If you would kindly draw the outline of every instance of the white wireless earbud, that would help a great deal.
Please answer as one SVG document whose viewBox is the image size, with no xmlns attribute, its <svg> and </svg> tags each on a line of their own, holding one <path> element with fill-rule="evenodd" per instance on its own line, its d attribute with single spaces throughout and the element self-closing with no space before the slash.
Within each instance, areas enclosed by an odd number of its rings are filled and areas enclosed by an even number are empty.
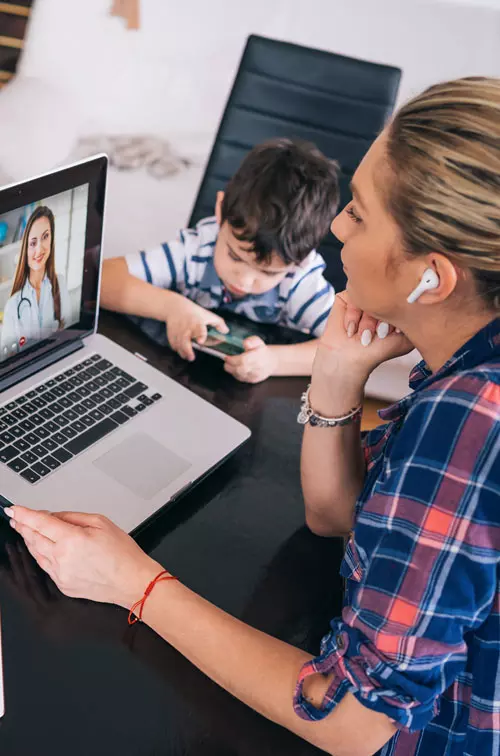
<svg viewBox="0 0 500 756">
<path fill-rule="evenodd" d="M 439 279 L 436 273 L 432 268 L 425 269 L 425 271 L 418 285 L 410 294 L 407 299 L 407 303 L 414 303 L 425 292 L 437 288 L 439 285 Z"/>
</svg>

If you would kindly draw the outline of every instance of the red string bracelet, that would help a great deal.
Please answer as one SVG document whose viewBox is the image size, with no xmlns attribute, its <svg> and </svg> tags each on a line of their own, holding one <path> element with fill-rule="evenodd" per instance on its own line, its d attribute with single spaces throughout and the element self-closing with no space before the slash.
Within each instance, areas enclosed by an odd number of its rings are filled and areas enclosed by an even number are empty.
<svg viewBox="0 0 500 756">
<path fill-rule="evenodd" d="M 137 622 L 142 620 L 143 609 L 145 602 L 155 586 L 159 582 L 169 580 L 177 580 L 178 578 L 168 573 L 168 570 L 163 570 L 150 582 L 145 591 L 143 596 L 131 608 L 128 617 L 128 624 L 133 625 Z"/>
</svg>

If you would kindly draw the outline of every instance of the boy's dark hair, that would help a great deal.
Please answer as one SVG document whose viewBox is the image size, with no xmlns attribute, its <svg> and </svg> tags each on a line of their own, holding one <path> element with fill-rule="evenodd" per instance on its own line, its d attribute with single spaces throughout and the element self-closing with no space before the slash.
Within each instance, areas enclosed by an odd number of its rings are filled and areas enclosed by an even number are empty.
<svg viewBox="0 0 500 756">
<path fill-rule="evenodd" d="M 238 170 L 227 185 L 221 209 L 222 223 L 227 221 L 240 241 L 251 243 L 258 263 L 269 263 L 274 250 L 286 264 L 299 263 L 318 245 L 326 234 L 338 207 L 339 199 L 338 164 L 327 158 L 311 143 L 280 138 L 258 145 L 246 156 Z"/>
</svg>

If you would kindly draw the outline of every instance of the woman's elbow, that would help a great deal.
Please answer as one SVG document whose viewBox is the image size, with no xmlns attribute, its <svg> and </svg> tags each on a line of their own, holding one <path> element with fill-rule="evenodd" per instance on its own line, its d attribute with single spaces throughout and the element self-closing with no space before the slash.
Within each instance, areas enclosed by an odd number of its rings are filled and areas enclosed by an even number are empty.
<svg viewBox="0 0 500 756">
<path fill-rule="evenodd" d="M 353 523 L 343 522 L 341 518 L 336 518 L 331 516 L 325 517 L 318 514 L 306 508 L 305 515 L 305 519 L 308 529 L 314 534 L 321 537 L 343 536 L 349 533 Z"/>
</svg>

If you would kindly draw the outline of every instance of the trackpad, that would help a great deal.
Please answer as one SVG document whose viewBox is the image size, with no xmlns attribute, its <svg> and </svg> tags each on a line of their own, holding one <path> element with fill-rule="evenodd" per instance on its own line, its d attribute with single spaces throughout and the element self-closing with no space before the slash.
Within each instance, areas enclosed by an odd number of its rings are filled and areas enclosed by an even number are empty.
<svg viewBox="0 0 500 756">
<path fill-rule="evenodd" d="M 131 436 L 103 455 L 95 460 L 93 464 L 120 484 L 128 488 L 138 496 L 146 500 L 153 498 L 156 494 L 166 487 L 190 467 L 190 463 L 167 448 L 145 433 L 136 433 Z"/>
</svg>

